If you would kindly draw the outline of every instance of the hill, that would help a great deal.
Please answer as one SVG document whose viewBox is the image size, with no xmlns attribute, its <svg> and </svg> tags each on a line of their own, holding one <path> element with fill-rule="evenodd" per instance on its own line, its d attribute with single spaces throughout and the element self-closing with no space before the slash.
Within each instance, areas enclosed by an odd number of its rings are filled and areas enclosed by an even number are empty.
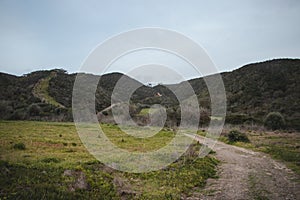
<svg viewBox="0 0 300 200">
<path fill-rule="evenodd" d="M 288 128 L 300 129 L 300 91 L 300 59 L 276 59 L 268 61 L 246 65 L 231 72 L 220 73 L 224 82 L 227 98 L 227 115 L 226 122 L 235 124 L 248 123 L 262 123 L 266 115 L 271 112 L 280 112 L 284 117 L 287 123 Z M 71 109 L 73 85 L 77 74 L 69 74 L 65 71 L 60 69 L 45 71 L 38 71 L 23 75 L 18 77 L 10 74 L 0 73 L 0 119 L 30 120 L 71 121 L 72 117 Z M 136 117 L 144 108 L 148 108 L 154 104 L 162 104 L 167 108 L 169 121 L 176 120 L 173 124 L 177 124 L 180 116 L 178 101 L 175 96 L 168 88 L 169 87 L 179 91 L 186 82 L 172 85 L 160 85 L 153 87 L 149 87 L 131 78 L 120 73 L 111 73 L 102 76 L 98 85 L 96 93 L 96 111 L 100 112 L 111 105 L 111 95 L 116 84 L 122 76 L 128 81 L 139 88 L 133 94 L 130 101 L 132 110 L 131 114 Z M 209 95 L 203 78 L 199 78 L 188 81 L 197 95 L 202 111 L 209 116 L 210 102 Z M 99 78 L 99 76 L 88 74 L 83 74 L 92 79 Z M 122 92 L 129 92 L 125 85 Z"/>
<path fill-rule="evenodd" d="M 231 72 L 221 73 L 225 87 L 227 99 L 227 122 L 233 123 L 254 122 L 261 122 L 269 112 L 279 112 L 284 115 L 288 127 L 292 127 L 300 129 L 300 76 L 300 59 L 277 59 L 259 63 L 255 63 L 244 66 Z M 209 108 L 209 96 L 203 78 L 200 78 L 189 81 L 198 96 L 200 104 Z M 181 88 L 178 85 L 177 88 Z"/>
</svg>

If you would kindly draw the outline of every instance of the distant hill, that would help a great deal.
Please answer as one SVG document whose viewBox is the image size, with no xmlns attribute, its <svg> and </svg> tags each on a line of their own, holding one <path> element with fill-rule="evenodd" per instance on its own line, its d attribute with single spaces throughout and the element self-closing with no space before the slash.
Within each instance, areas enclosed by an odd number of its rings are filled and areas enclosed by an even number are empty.
<svg viewBox="0 0 300 200">
<path fill-rule="evenodd" d="M 221 73 L 225 87 L 227 99 L 227 122 L 236 123 L 244 122 L 248 120 L 261 122 L 268 113 L 275 111 L 283 114 L 289 127 L 300 129 L 300 59 L 277 59 L 263 62 L 250 64 L 230 72 Z M 200 103 L 204 106 L 209 106 L 209 98 L 207 94 L 207 90 L 203 79 L 200 78 L 189 81 L 198 96 Z"/>
<path fill-rule="evenodd" d="M 274 111 L 282 113 L 287 123 L 288 127 L 300 130 L 300 59 L 276 59 L 259 63 L 249 64 L 231 72 L 226 72 L 221 74 L 224 82 L 227 98 L 227 123 L 261 123 L 267 114 Z M 61 121 L 72 121 L 72 115 L 71 110 L 73 85 L 77 74 L 69 74 L 65 71 L 61 69 L 33 72 L 19 77 L 10 74 L 0 73 L 0 119 L 13 120 L 38 120 Z M 133 94 L 130 102 L 134 108 L 133 115 L 138 114 L 142 109 L 154 104 L 161 104 L 167 107 L 168 114 L 175 115 L 169 119 L 178 120 L 178 112 L 179 108 L 177 100 L 175 96 L 168 88 L 169 87 L 180 90 L 185 82 L 168 86 L 160 85 L 153 87 L 148 87 L 125 75 L 126 80 L 140 87 Z M 116 84 L 123 74 L 117 73 L 110 73 L 102 76 L 100 80 L 96 94 L 96 111 L 100 112 L 111 105 L 111 95 Z M 188 81 L 193 88 L 198 98 L 202 110 L 204 110 L 209 113 L 210 105 L 209 95 L 203 78 L 196 78 Z M 100 77 L 90 74 L 84 74 L 92 79 Z M 124 92 L 126 92 L 126 86 L 124 86 Z"/>
</svg>

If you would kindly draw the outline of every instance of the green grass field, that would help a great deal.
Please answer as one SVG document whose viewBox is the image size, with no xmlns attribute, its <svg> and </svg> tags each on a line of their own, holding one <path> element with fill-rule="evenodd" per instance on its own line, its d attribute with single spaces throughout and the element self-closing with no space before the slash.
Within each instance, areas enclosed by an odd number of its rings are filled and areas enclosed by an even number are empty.
<svg viewBox="0 0 300 200">
<path fill-rule="evenodd" d="M 1 121 L 0 126 L 0 199 L 122 199 L 178 199 L 189 196 L 195 191 L 199 191 L 205 184 L 208 177 L 215 177 L 216 172 L 215 168 L 218 162 L 212 155 L 202 158 L 198 158 L 196 153 L 200 146 L 198 143 L 191 146 L 189 152 L 194 152 L 186 154 L 166 168 L 158 171 L 139 174 L 127 173 L 114 170 L 102 164 L 89 154 L 81 142 L 75 128 L 73 123 L 38 122 L 28 121 Z M 103 124 L 101 126 L 107 136 L 113 143 L 122 148 L 132 151 L 146 152 L 146 151 L 158 149 L 170 141 L 174 136 L 173 132 L 166 130 L 161 131 L 153 137 L 144 139 L 139 138 L 135 138 L 124 133 L 116 126 Z M 81 189 L 78 185 L 83 182 L 85 187 Z"/>
</svg>

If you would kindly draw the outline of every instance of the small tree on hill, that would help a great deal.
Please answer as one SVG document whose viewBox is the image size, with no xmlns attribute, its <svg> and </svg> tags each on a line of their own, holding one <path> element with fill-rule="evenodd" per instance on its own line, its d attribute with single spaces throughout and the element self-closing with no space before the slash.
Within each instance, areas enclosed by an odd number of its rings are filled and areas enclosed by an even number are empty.
<svg viewBox="0 0 300 200">
<path fill-rule="evenodd" d="M 285 127 L 285 121 L 283 115 L 278 112 L 273 112 L 269 113 L 266 117 L 264 121 L 264 126 L 270 129 L 274 130 L 281 129 Z"/>
</svg>

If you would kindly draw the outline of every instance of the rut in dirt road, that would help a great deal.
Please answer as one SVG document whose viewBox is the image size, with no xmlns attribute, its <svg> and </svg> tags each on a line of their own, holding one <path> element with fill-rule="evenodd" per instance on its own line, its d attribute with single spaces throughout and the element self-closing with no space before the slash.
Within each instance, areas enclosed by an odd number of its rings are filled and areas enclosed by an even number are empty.
<svg viewBox="0 0 300 200">
<path fill-rule="evenodd" d="M 267 155 L 242 148 L 225 144 L 221 142 L 217 142 L 213 149 L 216 153 L 215 157 L 221 161 L 218 173 L 219 178 L 215 179 L 209 179 L 204 190 L 198 193 L 194 193 L 193 197 L 187 199 L 218 199 L 222 200 L 251 199 L 269 199 L 273 200 L 282 199 L 288 199 L 295 200 L 300 199 L 300 184 L 295 180 L 300 178 L 290 170 L 283 164 L 273 160 Z M 193 137 L 202 144 L 204 142 L 204 138 L 199 136 L 193 136 L 189 135 L 189 137 Z"/>
</svg>

